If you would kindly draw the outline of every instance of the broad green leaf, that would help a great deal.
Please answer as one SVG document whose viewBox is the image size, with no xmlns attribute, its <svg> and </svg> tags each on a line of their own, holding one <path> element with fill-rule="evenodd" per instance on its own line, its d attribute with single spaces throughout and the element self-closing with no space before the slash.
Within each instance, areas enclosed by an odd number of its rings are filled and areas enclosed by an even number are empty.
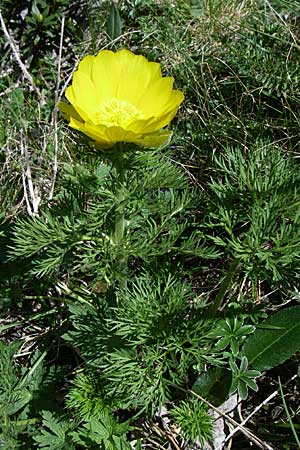
<svg viewBox="0 0 300 450">
<path fill-rule="evenodd" d="M 232 376 L 230 371 L 222 368 L 211 368 L 205 373 L 200 376 L 193 385 L 192 390 L 199 395 L 205 398 L 212 403 L 217 406 L 222 404 L 227 399 L 229 392 L 232 380 Z"/>
<path fill-rule="evenodd" d="M 30 393 L 28 389 L 23 389 L 21 392 L 20 390 L 13 392 L 13 393 L 10 399 L 10 403 L 6 403 L 6 413 L 10 416 L 14 415 L 15 414 L 20 411 L 24 406 L 28 404 L 32 398 L 32 394 Z"/>
<path fill-rule="evenodd" d="M 112 40 L 116 39 L 117 38 L 121 35 L 122 31 L 121 20 L 120 16 L 119 11 L 116 4 L 112 3 L 110 7 L 109 15 L 108 19 L 107 28 L 107 33 L 111 39 Z"/>
<path fill-rule="evenodd" d="M 296 352 L 300 350 L 300 306 L 294 306 L 280 311 L 269 318 L 260 324 L 260 328 L 255 331 L 246 341 L 241 352 L 248 358 L 249 365 L 258 370 L 265 370 L 270 369 L 282 363 L 292 356 Z"/>
<path fill-rule="evenodd" d="M 20 112 L 23 110 L 24 106 L 24 94 L 22 89 L 18 87 L 11 92 L 9 96 L 10 110 L 11 113 L 16 120 L 17 121 L 21 120 L 20 119 Z"/>
<path fill-rule="evenodd" d="M 238 385 L 238 390 L 239 396 L 240 396 L 242 400 L 246 400 L 248 396 L 248 388 L 246 383 L 242 382 L 241 381 Z"/>
<path fill-rule="evenodd" d="M 0 327 L 0 332 L 6 331 L 7 330 L 11 328 L 15 328 L 20 325 L 22 325 L 23 322 L 19 321 L 20 322 L 13 322 L 8 324 L 2 325 Z"/>
<path fill-rule="evenodd" d="M 199 18 L 201 15 L 202 10 L 201 3 L 202 5 L 202 0 L 190 0 L 190 9 L 191 15 L 195 18 Z"/>
</svg>

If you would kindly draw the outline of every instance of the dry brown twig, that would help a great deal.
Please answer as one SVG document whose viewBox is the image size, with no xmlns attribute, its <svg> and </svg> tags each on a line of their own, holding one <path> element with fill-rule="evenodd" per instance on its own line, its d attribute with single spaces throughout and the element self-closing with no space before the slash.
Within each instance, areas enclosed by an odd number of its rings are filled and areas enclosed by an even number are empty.
<svg viewBox="0 0 300 450">
<path fill-rule="evenodd" d="M 9 33 L 6 26 L 2 15 L 1 10 L 0 11 L 0 21 L 2 30 L 7 41 L 18 64 L 25 78 L 28 80 L 32 87 L 42 104 L 44 103 L 44 99 L 39 89 L 36 85 L 31 75 L 28 71 L 24 63 L 22 62 L 18 48 L 13 38 Z"/>
<path fill-rule="evenodd" d="M 152 429 L 161 437 L 165 438 L 166 439 L 172 444 L 174 449 L 176 450 L 180 450 L 180 448 L 177 443 L 175 438 L 172 435 L 172 434 L 160 428 L 154 423 L 152 421 L 151 425 Z"/>
<path fill-rule="evenodd" d="M 64 30 L 65 21 L 65 17 L 63 14 L 61 24 L 60 40 L 58 60 L 57 71 L 57 79 L 55 93 L 55 103 L 52 115 L 52 123 L 54 131 L 54 146 L 53 169 L 53 173 L 50 190 L 48 197 L 49 201 L 53 198 L 58 166 L 58 141 L 57 118 L 57 107 L 60 97 L 59 90 L 61 74 L 61 65 L 63 44 Z"/>
<path fill-rule="evenodd" d="M 233 425 L 241 432 L 251 441 L 257 445 L 260 449 L 265 450 L 275 450 L 270 445 L 263 441 L 255 435 L 249 430 L 237 422 L 218 408 L 213 405 L 205 399 L 191 390 L 187 391 L 189 392 L 195 396 L 203 402 L 207 404 L 209 407 L 215 411 L 226 420 Z"/>
<path fill-rule="evenodd" d="M 20 138 L 20 147 L 21 155 L 23 158 L 25 167 L 22 174 L 22 179 L 24 191 L 24 196 L 27 208 L 28 213 L 31 215 L 38 215 L 38 211 L 39 205 L 41 199 L 38 193 L 37 189 L 34 188 L 31 171 L 29 155 L 27 149 L 22 132 L 21 131 Z M 42 105 L 44 103 L 44 99 L 39 89 L 36 85 L 33 78 L 27 69 L 21 58 L 19 50 L 17 45 L 13 38 L 10 34 L 7 28 L 0 9 L 0 20 L 1 28 L 6 39 L 17 62 L 22 72 L 24 77 L 30 84 L 33 90 L 37 96 Z"/>
<path fill-rule="evenodd" d="M 279 394 L 279 390 L 276 390 L 271 394 L 256 407 L 240 424 L 240 426 L 244 426 L 259 410 L 271 400 Z M 235 427 L 226 438 L 224 442 L 224 444 L 230 440 L 239 429 L 238 427 Z M 296 378 L 297 378 L 297 375 L 294 375 L 285 385 L 289 384 L 292 381 Z"/>
<path fill-rule="evenodd" d="M 38 193 L 37 189 L 34 188 L 31 171 L 29 155 L 27 150 L 26 143 L 25 145 L 22 132 L 20 134 L 20 147 L 21 155 L 24 159 L 25 169 L 23 169 L 22 178 L 24 191 L 24 195 L 29 215 L 38 215 L 38 211 L 39 205 L 41 199 Z"/>
</svg>

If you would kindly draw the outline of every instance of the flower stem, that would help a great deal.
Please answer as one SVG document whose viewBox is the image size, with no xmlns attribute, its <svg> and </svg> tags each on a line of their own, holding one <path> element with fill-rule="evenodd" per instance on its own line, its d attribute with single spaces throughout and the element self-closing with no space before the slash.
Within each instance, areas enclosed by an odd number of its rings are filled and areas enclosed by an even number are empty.
<svg viewBox="0 0 300 450">
<path fill-rule="evenodd" d="M 124 157 L 124 153 L 123 148 L 121 143 L 116 144 L 116 155 L 115 162 L 116 178 L 115 191 L 117 203 L 116 207 L 115 218 L 115 233 L 114 240 L 116 245 L 119 245 L 122 241 L 124 237 L 125 222 L 124 215 L 124 201 L 125 197 L 124 192 L 125 170 L 126 170 Z M 118 268 L 123 275 L 126 270 L 126 258 L 121 258 L 118 262 Z"/>
<path fill-rule="evenodd" d="M 238 268 L 240 263 L 239 259 L 234 259 L 231 263 L 227 274 L 222 282 L 218 293 L 213 303 L 208 310 L 207 315 L 209 317 L 214 317 L 216 314 L 222 302 L 229 287 L 233 277 Z"/>
</svg>

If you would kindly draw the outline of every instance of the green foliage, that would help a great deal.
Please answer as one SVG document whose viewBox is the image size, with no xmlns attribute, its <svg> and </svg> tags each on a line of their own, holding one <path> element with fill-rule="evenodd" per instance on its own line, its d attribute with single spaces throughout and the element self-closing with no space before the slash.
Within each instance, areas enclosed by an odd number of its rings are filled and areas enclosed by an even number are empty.
<svg viewBox="0 0 300 450">
<path fill-rule="evenodd" d="M 248 370 L 248 362 L 247 357 L 243 356 L 240 363 L 240 368 L 232 358 L 230 361 L 230 366 L 232 373 L 232 383 L 230 391 L 233 393 L 237 391 L 241 399 L 244 400 L 248 397 L 248 387 L 256 392 L 259 389 L 254 379 L 260 376 L 260 372 L 256 370 Z"/>
<path fill-rule="evenodd" d="M 79 431 L 76 441 L 85 448 L 92 449 L 91 445 L 95 443 L 98 445 L 93 448 L 104 450 L 130 450 L 131 447 L 126 438 L 126 433 L 128 430 L 128 424 L 126 423 L 119 424 L 112 416 L 107 415 L 99 418 L 100 419 L 93 418 L 83 425 L 83 426 Z"/>
<path fill-rule="evenodd" d="M 169 277 L 154 279 L 146 275 L 117 292 L 116 307 L 71 306 L 72 320 L 76 331 L 70 331 L 66 338 L 78 347 L 90 366 L 103 369 L 99 381 L 105 388 L 106 402 L 111 402 L 118 407 L 153 413 L 158 406 L 170 399 L 170 390 L 172 386 L 179 388 L 185 384 L 187 371 L 202 370 L 206 361 L 218 356 L 209 349 L 211 341 L 208 336 L 211 325 L 210 320 L 201 320 L 204 303 L 193 299 L 192 293 L 189 287 Z M 78 401 L 79 408 L 85 408 L 88 402 Z M 74 390 L 71 394 L 74 403 Z"/>
<path fill-rule="evenodd" d="M 287 405 L 283 391 L 282 385 L 279 379 L 280 394 L 282 399 L 282 401 L 287 417 L 288 421 L 292 431 L 294 437 L 297 444 L 298 448 L 300 448 L 300 441 L 296 431 L 294 423 L 293 423 L 291 415 L 289 409 Z"/>
<path fill-rule="evenodd" d="M 18 43 L 22 54 L 31 68 L 36 70 L 43 66 L 43 61 L 46 55 L 52 57 L 51 52 L 56 51 L 59 47 L 59 43 L 61 31 L 61 20 L 63 15 L 66 17 L 64 35 L 65 33 L 65 41 L 69 40 L 68 52 L 73 52 L 72 43 L 75 44 L 74 38 L 76 35 L 79 41 L 82 36 L 82 28 L 87 16 L 86 15 L 89 2 L 75 2 L 68 0 L 23 0 L 16 2 L 9 0 L 3 0 L 2 5 L 2 13 L 6 22 L 7 27 L 13 31 L 14 37 Z M 4 41 L 0 40 L 1 49 L 4 49 Z"/>
<path fill-rule="evenodd" d="M 11 450 L 33 448 L 32 436 L 37 444 L 38 448 L 46 450 L 74 450 L 80 448 L 95 449 L 126 450 L 130 448 L 126 438 L 128 423 L 119 423 L 106 408 L 99 417 L 97 408 L 90 408 L 88 413 L 84 416 L 85 420 L 75 420 L 69 416 L 61 414 L 59 408 L 55 414 L 49 410 L 42 411 L 42 429 L 37 432 L 36 425 L 40 422 L 39 418 L 40 410 L 44 405 L 55 409 L 55 405 L 44 396 L 55 395 L 51 390 L 51 377 L 45 378 L 42 363 L 46 354 L 35 353 L 30 361 L 31 365 L 26 369 L 15 365 L 13 359 L 20 346 L 19 342 L 9 345 L 0 342 L 0 404 L 1 408 L 0 423 L 0 441 L 2 450 Z M 89 412 L 95 413 L 93 417 Z"/>
<path fill-rule="evenodd" d="M 23 110 L 24 110 L 24 94 L 23 89 L 17 88 L 12 91 L 6 100 L 6 102 L 1 102 L 0 123 L 0 143 L 1 147 L 0 154 L 0 202 L 1 206 L 0 217 L 0 221 L 4 220 L 6 216 L 13 213 L 19 200 L 20 192 L 20 173 L 18 172 L 20 168 L 20 163 L 15 146 L 16 131 L 20 129 L 21 123 L 20 117 L 23 116 L 24 123 L 26 120 Z"/>
<path fill-rule="evenodd" d="M 232 382 L 232 374 L 230 370 L 220 367 L 212 367 L 200 375 L 192 386 L 192 390 L 197 394 L 206 399 L 211 403 L 218 406 L 224 403 L 228 396 Z"/>
<path fill-rule="evenodd" d="M 75 426 L 77 425 L 75 421 L 72 425 L 72 423 L 65 419 L 61 418 L 57 419 L 50 411 L 44 411 L 42 415 L 43 417 L 43 425 L 44 429 L 41 431 L 40 435 L 35 436 L 35 440 L 38 444 L 40 449 L 49 450 L 76 450 L 72 442 L 72 432 Z"/>
<path fill-rule="evenodd" d="M 15 364 L 13 359 L 20 346 L 21 343 L 16 341 L 13 344 L 7 345 L 0 341 L 0 438 L 1 446 L 4 450 L 19 449 L 24 449 L 28 443 L 26 435 L 30 429 L 31 424 L 35 424 L 36 420 L 31 418 L 31 407 L 35 394 L 38 390 L 42 379 L 43 373 L 42 362 L 45 355 L 36 353 L 32 359 L 32 367 L 28 369 L 22 368 L 18 368 Z"/>
<path fill-rule="evenodd" d="M 299 172 L 296 160 L 284 154 L 274 146 L 259 145 L 247 154 L 241 149 L 228 149 L 225 154 L 216 157 L 216 173 L 210 184 L 214 199 L 212 208 L 208 219 L 208 225 L 213 231 L 212 240 L 239 261 L 243 272 L 257 284 L 258 279 L 280 284 L 292 285 L 297 278 L 299 271 L 299 253 L 300 247 L 299 222 Z"/>
<path fill-rule="evenodd" d="M 119 37 L 122 33 L 122 27 L 121 20 L 118 8 L 116 4 L 115 3 L 111 3 L 110 8 L 108 19 L 107 28 L 107 32 L 109 37 L 113 40 Z"/>
<path fill-rule="evenodd" d="M 67 395 L 67 405 L 70 409 L 74 409 L 82 418 L 88 419 L 91 417 L 98 417 L 105 414 L 107 407 L 103 400 L 105 390 L 105 386 L 101 386 L 96 375 L 92 374 L 89 375 L 79 374 L 74 381 L 72 386 Z"/>
<path fill-rule="evenodd" d="M 13 250 L 14 256 L 22 256 L 29 257 L 43 251 L 46 247 L 47 251 L 46 256 L 39 261 L 33 263 L 34 267 L 32 273 L 41 277 L 52 274 L 54 271 L 58 271 L 62 265 L 67 254 L 81 237 L 80 229 L 82 228 L 80 223 L 71 220 L 67 217 L 60 220 L 53 217 L 47 214 L 43 219 L 33 217 L 25 220 L 19 219 L 16 237 L 13 244 Z"/>
<path fill-rule="evenodd" d="M 243 325 L 243 321 L 236 316 L 232 320 L 231 318 L 227 318 L 219 323 L 217 328 L 210 333 L 210 337 L 218 337 L 219 341 L 217 342 L 216 347 L 219 350 L 223 350 L 229 346 L 231 354 L 235 357 L 238 355 L 240 346 L 243 342 L 248 334 L 253 333 L 255 329 L 255 327 L 251 325 Z"/>
<path fill-rule="evenodd" d="M 48 411 L 43 411 L 43 428 L 34 438 L 38 445 L 38 449 L 49 450 L 75 450 L 81 448 L 85 448 L 91 450 L 128 450 L 131 448 L 126 439 L 126 433 L 129 427 L 125 424 L 118 424 L 111 416 L 104 416 L 100 418 L 91 417 L 88 422 L 83 422 L 78 428 L 78 422 L 67 417 L 57 417 Z"/>
<path fill-rule="evenodd" d="M 193 444 L 197 438 L 201 447 L 203 446 L 205 441 L 207 442 L 211 440 L 212 436 L 213 424 L 212 417 L 208 413 L 208 407 L 204 403 L 199 401 L 196 399 L 188 399 L 190 400 L 182 401 L 171 410 L 171 416 L 176 424 L 176 425 L 180 427 L 182 433 L 185 438 Z"/>
<path fill-rule="evenodd" d="M 132 156 L 128 162 L 132 170 L 128 175 L 124 187 L 125 196 L 122 205 L 127 223 L 125 235 L 121 243 L 116 243 L 113 236 L 114 230 L 114 215 L 119 202 L 115 192 L 115 167 L 100 164 L 91 169 L 78 165 L 72 167 L 68 165 L 62 181 L 62 190 L 57 194 L 53 208 L 38 217 L 18 219 L 14 230 L 13 243 L 10 254 L 12 259 L 19 257 L 30 258 L 32 267 L 30 273 L 37 277 L 53 276 L 61 271 L 70 272 L 79 277 L 88 275 L 94 284 L 103 283 L 112 284 L 112 280 L 117 280 L 125 275 L 113 261 L 127 258 L 133 267 L 138 259 L 153 266 L 164 259 L 166 266 L 170 264 L 173 255 L 187 254 L 215 259 L 218 254 L 213 248 L 206 247 L 196 234 L 186 234 L 187 223 L 191 209 L 193 198 L 187 187 L 187 182 L 181 171 L 164 158 L 155 153 L 150 153 Z"/>
<path fill-rule="evenodd" d="M 272 368 L 284 362 L 294 354 L 300 350 L 300 334 L 298 330 L 299 327 L 300 309 L 299 305 L 294 307 L 284 309 L 272 315 L 266 320 L 262 322 L 252 335 L 246 341 L 242 350 L 243 354 L 247 357 L 251 366 L 259 370 L 264 370 Z"/>
<path fill-rule="evenodd" d="M 199 0 L 190 0 L 190 7 L 191 15 L 196 18 L 200 17 L 201 15 L 202 10 L 201 5 L 202 2 Z"/>
<path fill-rule="evenodd" d="M 1 331 L 8 343 L 20 336 L 29 347 L 22 357 L 16 357 L 18 344 L 0 344 L 0 447 L 8 450 L 38 448 L 46 450 L 81 449 L 114 450 L 146 447 L 152 448 L 151 422 L 159 423 L 156 414 L 163 405 L 188 446 L 211 438 L 212 423 L 205 406 L 187 395 L 191 389 L 210 402 L 219 406 L 236 390 L 243 399 L 257 390 L 256 379 L 261 371 L 285 361 L 299 349 L 295 335 L 298 307 L 288 308 L 260 323 L 275 307 L 279 309 L 288 297 L 294 306 L 299 300 L 299 173 L 298 160 L 299 124 L 299 3 L 293 0 L 259 1 L 180 1 L 132 0 L 117 3 L 61 0 L 14 1 L 2 0 L 2 15 L 24 62 L 46 99 L 46 105 L 35 99 L 15 62 L 3 34 L 0 38 L 2 57 L 0 125 L 0 277 Z M 185 101 L 171 127 L 174 132 L 169 151 L 135 151 L 127 147 L 125 155 L 126 174 L 121 184 L 117 171 L 118 162 L 109 150 L 102 153 L 59 122 L 54 125 L 54 98 L 82 55 L 113 47 L 126 47 L 162 64 L 163 74 L 175 77 L 177 87 L 185 92 Z M 30 177 L 40 201 L 38 213 L 27 217 L 33 206 L 28 184 Z M 60 78 L 57 85 L 57 61 L 63 15 L 65 19 Z M 124 235 L 116 239 L 115 218 L 124 213 Z M 279 427 L 290 429 L 300 414 L 287 415 Z M 293 444 L 285 440 L 274 445 L 291 449 Z M 48 200 L 51 184 L 55 183 L 54 198 Z M 271 432 L 265 440 L 275 440 L 276 430 Z M 160 446 L 169 446 L 160 434 Z M 48 351 L 47 363 L 42 370 L 42 361 Z M 55 158 L 58 169 L 54 183 Z M 250 397 L 252 408 L 257 398 Z M 263 429 L 254 430 L 260 437 Z"/>
<path fill-rule="evenodd" d="M 217 365 L 208 369 L 198 377 L 192 388 L 196 393 L 207 399 L 214 404 L 219 405 L 225 401 L 229 393 L 233 393 L 237 390 L 242 399 L 246 399 L 248 395 L 248 387 L 256 391 L 258 389 L 254 379 L 260 375 L 258 370 L 248 370 L 248 361 L 244 354 L 243 348 L 241 349 L 242 344 L 247 340 L 247 336 L 251 333 L 255 333 L 255 327 L 252 325 L 245 325 L 243 320 L 236 315 L 234 318 L 226 318 L 223 320 L 217 320 L 209 333 L 208 337 L 216 341 L 214 348 L 216 352 L 223 352 L 223 359 L 219 357 L 219 361 L 213 361 Z"/>
</svg>

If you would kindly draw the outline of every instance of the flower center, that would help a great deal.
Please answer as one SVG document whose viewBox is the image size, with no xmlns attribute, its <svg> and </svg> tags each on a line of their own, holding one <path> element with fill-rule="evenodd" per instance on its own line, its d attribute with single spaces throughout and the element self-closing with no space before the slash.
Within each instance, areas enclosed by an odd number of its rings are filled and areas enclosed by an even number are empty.
<svg viewBox="0 0 300 450">
<path fill-rule="evenodd" d="M 124 100 L 120 100 L 113 98 L 101 104 L 101 105 L 96 112 L 96 125 L 104 125 L 110 127 L 115 126 L 119 126 L 125 128 L 131 122 L 135 120 L 143 119 L 143 113 L 132 104 Z"/>
</svg>

